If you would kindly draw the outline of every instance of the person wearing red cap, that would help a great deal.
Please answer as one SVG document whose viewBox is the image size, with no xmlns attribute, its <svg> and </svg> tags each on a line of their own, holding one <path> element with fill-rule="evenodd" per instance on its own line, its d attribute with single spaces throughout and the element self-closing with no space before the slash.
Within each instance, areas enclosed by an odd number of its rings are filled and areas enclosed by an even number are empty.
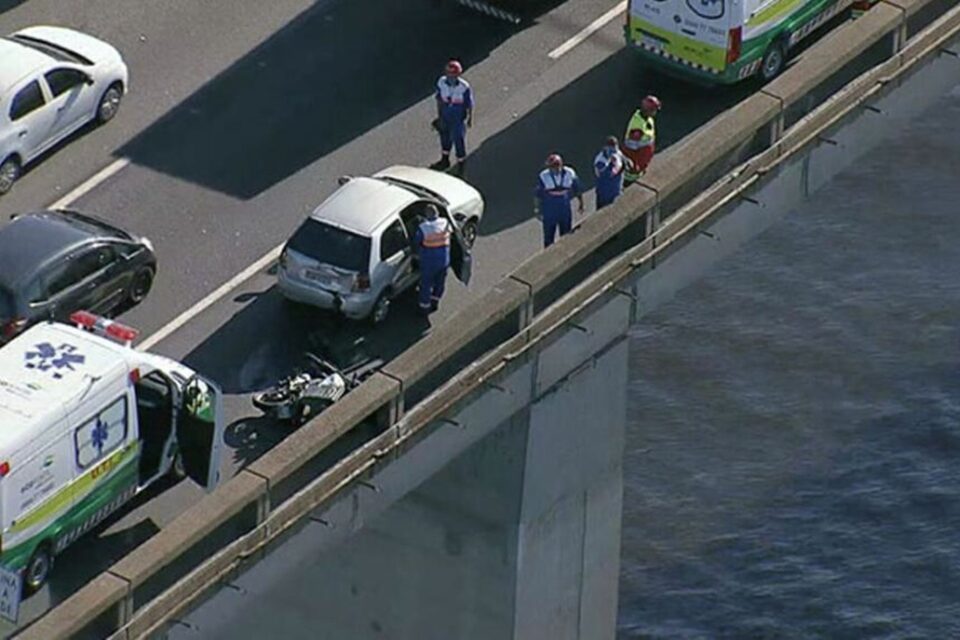
<svg viewBox="0 0 960 640">
<path fill-rule="evenodd" d="M 466 157 L 466 147 L 465 140 L 466 128 L 472 125 L 474 103 L 471 86 L 462 76 L 463 68 L 458 60 L 450 60 L 446 66 L 444 75 L 439 78 L 436 89 L 437 115 L 437 128 L 440 135 L 441 149 L 441 159 L 431 167 L 440 170 L 447 170 L 450 166 L 450 151 L 455 146 L 458 164 L 457 170 L 462 174 Z"/>
<path fill-rule="evenodd" d="M 628 124 L 626 134 L 622 144 L 622 151 L 628 162 L 625 174 L 625 180 L 628 184 L 637 181 L 646 170 L 653 157 L 655 149 L 655 117 L 661 108 L 661 102 L 656 96 L 648 95 L 641 102 L 640 107 L 632 116 Z"/>
<path fill-rule="evenodd" d="M 572 167 L 564 166 L 562 158 L 558 153 L 548 155 L 546 167 L 538 176 L 534 206 L 534 214 L 542 219 L 544 247 L 549 247 L 554 241 L 558 228 L 560 236 L 570 233 L 572 226 L 571 202 L 575 197 L 578 201 L 580 214 L 585 209 L 578 176 Z"/>
</svg>

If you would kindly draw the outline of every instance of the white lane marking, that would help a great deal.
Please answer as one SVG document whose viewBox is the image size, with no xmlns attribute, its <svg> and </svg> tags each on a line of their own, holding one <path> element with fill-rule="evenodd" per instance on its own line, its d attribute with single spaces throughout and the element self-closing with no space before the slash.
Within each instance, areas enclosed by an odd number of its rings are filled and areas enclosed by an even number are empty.
<svg viewBox="0 0 960 640">
<path fill-rule="evenodd" d="M 130 160 L 126 158 L 120 158 L 104 168 L 89 178 L 67 194 L 50 205 L 48 209 L 58 209 L 67 207 L 80 198 L 91 191 L 95 188 L 130 164 Z"/>
<path fill-rule="evenodd" d="M 169 336 L 229 293 L 234 289 L 278 258 L 285 243 L 272 249 L 266 254 L 192 306 L 137 345 L 138 349 L 147 350 Z"/>
<path fill-rule="evenodd" d="M 623 0 L 610 10 L 595 20 L 581 31 L 548 54 L 551 59 L 557 59 L 577 46 L 616 17 L 627 9 L 628 4 L 628 0 Z"/>
</svg>

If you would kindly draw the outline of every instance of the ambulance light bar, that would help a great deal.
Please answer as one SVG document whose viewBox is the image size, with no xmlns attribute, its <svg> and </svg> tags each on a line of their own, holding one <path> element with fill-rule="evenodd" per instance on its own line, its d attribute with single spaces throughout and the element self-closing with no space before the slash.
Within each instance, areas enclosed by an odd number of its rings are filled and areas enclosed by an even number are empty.
<svg viewBox="0 0 960 640">
<path fill-rule="evenodd" d="M 115 340 L 124 342 L 128 346 L 140 335 L 138 330 L 86 311 L 78 311 L 70 314 L 70 320 L 79 327 L 93 332 L 99 335 L 109 337 Z"/>
</svg>

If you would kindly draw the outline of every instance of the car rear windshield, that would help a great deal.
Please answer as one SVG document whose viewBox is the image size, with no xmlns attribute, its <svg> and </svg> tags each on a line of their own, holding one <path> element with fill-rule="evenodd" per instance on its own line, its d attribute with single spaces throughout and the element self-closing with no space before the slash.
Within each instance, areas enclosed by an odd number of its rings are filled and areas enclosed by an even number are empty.
<svg viewBox="0 0 960 640">
<path fill-rule="evenodd" d="M 301 225 L 288 242 L 288 248 L 323 263 L 351 271 L 364 272 L 368 271 L 371 246 L 370 238 L 355 234 L 309 218 Z"/>
<path fill-rule="evenodd" d="M 21 34 L 14 34 L 4 39 L 16 42 L 22 45 L 33 49 L 50 56 L 59 62 L 72 62 L 88 66 L 93 66 L 93 61 L 66 47 L 38 38 Z"/>
<path fill-rule="evenodd" d="M 69 221 L 71 225 L 84 231 L 94 236 L 114 238 L 126 240 L 132 240 L 133 238 L 129 233 L 93 216 L 70 210 L 62 210 L 58 213 Z"/>
</svg>

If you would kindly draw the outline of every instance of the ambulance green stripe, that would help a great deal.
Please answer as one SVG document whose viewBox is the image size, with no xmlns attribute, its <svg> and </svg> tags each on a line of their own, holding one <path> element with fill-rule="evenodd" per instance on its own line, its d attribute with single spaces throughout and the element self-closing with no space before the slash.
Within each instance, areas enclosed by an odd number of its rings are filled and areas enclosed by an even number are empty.
<svg viewBox="0 0 960 640">
<path fill-rule="evenodd" d="M 52 521 L 40 531 L 9 549 L 4 548 L 0 557 L 2 564 L 12 570 L 19 570 L 26 566 L 37 545 L 46 542 L 57 545 L 57 552 L 78 536 L 92 528 L 132 496 L 136 488 L 139 473 L 138 456 L 123 455 L 123 459 L 108 477 L 95 487 L 82 499 L 61 516 Z M 137 448 L 133 447 L 132 451 L 136 454 Z"/>
<path fill-rule="evenodd" d="M 744 26 L 761 27 L 742 43 L 741 54 L 735 63 L 726 65 L 726 49 L 721 47 L 687 37 L 657 26 L 631 13 L 625 31 L 626 40 L 645 60 L 670 72 L 711 84 L 736 82 L 747 77 L 743 74 L 750 65 L 759 66 L 759 59 L 765 54 L 771 43 L 786 34 L 801 32 L 806 25 L 826 12 L 833 11 L 835 5 L 849 6 L 851 0 L 781 0 L 752 17 Z M 670 42 L 664 48 L 667 58 L 639 46 L 642 31 Z"/>
</svg>

